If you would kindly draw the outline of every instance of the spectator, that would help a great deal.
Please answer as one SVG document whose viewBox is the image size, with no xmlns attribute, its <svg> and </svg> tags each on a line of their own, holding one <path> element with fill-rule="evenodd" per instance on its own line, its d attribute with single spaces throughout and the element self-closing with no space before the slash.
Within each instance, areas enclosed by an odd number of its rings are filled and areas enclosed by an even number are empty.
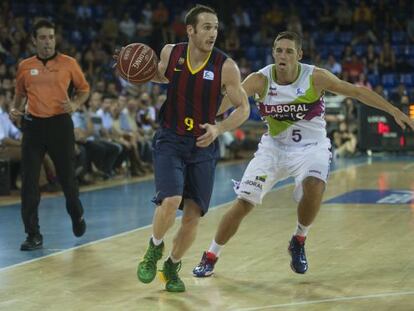
<svg viewBox="0 0 414 311">
<path fill-rule="evenodd" d="M 347 72 L 349 79 L 348 81 L 353 83 L 357 81 L 360 74 L 364 72 L 364 65 L 363 63 L 355 53 L 352 56 L 351 61 L 345 62 L 342 67 L 343 72 Z"/>
<path fill-rule="evenodd" d="M 294 14 L 293 14 L 289 16 L 286 29 L 289 31 L 295 32 L 296 33 L 302 36 L 303 30 L 301 21 L 298 15 Z"/>
<path fill-rule="evenodd" d="M 236 28 L 232 26 L 227 34 L 225 41 L 224 48 L 228 54 L 229 53 L 233 58 L 237 59 L 239 58 L 241 54 L 240 47 L 240 41 L 238 33 Z"/>
<path fill-rule="evenodd" d="M 379 95 L 385 98 L 385 99 L 389 99 L 389 95 L 387 90 L 385 90 L 382 84 L 379 84 L 375 86 L 374 91 Z"/>
<path fill-rule="evenodd" d="M 396 67 L 396 59 L 394 51 L 389 42 L 390 41 L 385 41 L 382 47 L 382 49 L 380 53 L 379 62 L 379 69 L 381 73 L 385 73 L 394 72 Z"/>
<path fill-rule="evenodd" d="M 284 25 L 285 15 L 284 9 L 279 6 L 276 2 L 273 2 L 271 9 L 266 11 L 262 17 L 262 25 L 266 25 L 267 28 L 271 30 L 272 33 L 277 32 L 275 33 L 279 32 L 284 29 Z"/>
<path fill-rule="evenodd" d="M 328 1 L 324 1 L 322 5 L 323 7 L 321 11 L 320 10 L 319 19 L 318 17 L 320 27 L 325 31 L 332 31 L 334 27 L 335 21 L 335 15 Z"/>
<path fill-rule="evenodd" d="M 174 20 L 171 26 L 171 36 L 172 42 L 182 42 L 186 41 L 187 37 L 186 27 L 184 23 L 181 18 L 181 16 L 177 14 L 177 15 L 174 16 Z"/>
<path fill-rule="evenodd" d="M 333 54 L 328 55 L 328 59 L 326 65 L 323 67 L 328 70 L 334 74 L 339 77 L 340 76 L 342 71 L 342 67 L 340 63 L 336 61 L 336 60 Z"/>
<path fill-rule="evenodd" d="M 136 33 L 136 25 L 133 19 L 131 18 L 129 13 L 127 12 L 125 12 L 122 20 L 119 25 L 119 29 L 121 34 L 123 35 L 127 42 L 131 41 L 134 37 Z"/>
<path fill-rule="evenodd" d="M 369 74 L 378 74 L 379 72 L 379 57 L 378 53 L 376 53 L 374 45 L 372 43 L 367 46 L 367 49 L 364 55 L 363 61 L 365 66 L 366 72 Z"/>
<path fill-rule="evenodd" d="M 240 6 L 237 6 L 235 11 L 232 16 L 233 21 L 235 26 L 237 27 L 240 32 L 248 31 L 249 30 L 251 26 L 251 22 L 250 17 L 247 11 L 245 10 L 239 5 Z"/>
<path fill-rule="evenodd" d="M 411 14 L 411 18 L 408 19 L 406 27 L 406 32 L 410 41 L 411 45 L 412 44 L 414 43 L 414 9 Z"/>
<path fill-rule="evenodd" d="M 334 130 L 331 135 L 332 143 L 334 147 L 334 157 L 349 157 L 355 155 L 357 150 L 357 139 L 355 135 L 349 131 L 346 122 L 340 122 L 338 130 Z"/>
<path fill-rule="evenodd" d="M 408 93 L 406 88 L 404 84 L 400 83 L 396 89 L 395 92 L 392 93 L 390 97 L 390 101 L 395 105 L 397 106 L 401 103 L 402 99 L 404 96 L 408 96 Z"/>
<path fill-rule="evenodd" d="M 372 86 L 370 82 L 368 80 L 366 76 L 363 72 L 361 72 L 358 77 L 358 78 L 354 83 L 354 84 L 359 86 L 368 88 L 368 89 L 372 90 Z"/>
<path fill-rule="evenodd" d="M 149 170 L 149 166 L 145 164 L 141 159 L 138 152 L 138 147 L 135 133 L 131 131 L 126 131 L 122 129 L 121 118 L 121 108 L 118 102 L 112 105 L 111 109 L 112 115 L 114 122 L 113 122 L 111 131 L 114 141 L 122 145 L 124 154 L 128 155 L 130 165 L 131 175 L 134 176 L 142 176 Z"/>
<path fill-rule="evenodd" d="M 336 14 L 335 15 L 337 24 L 338 24 L 340 31 L 351 31 L 352 29 L 353 13 L 348 4 L 348 1 L 347 1 L 342 0 L 337 8 Z"/>
</svg>

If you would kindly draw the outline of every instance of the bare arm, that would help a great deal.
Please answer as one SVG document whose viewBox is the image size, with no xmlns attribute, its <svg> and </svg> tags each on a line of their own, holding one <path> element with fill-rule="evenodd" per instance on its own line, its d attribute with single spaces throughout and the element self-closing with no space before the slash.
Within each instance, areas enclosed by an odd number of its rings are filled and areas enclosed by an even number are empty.
<svg viewBox="0 0 414 311">
<path fill-rule="evenodd" d="M 236 63 L 232 59 L 227 59 L 222 68 L 222 82 L 229 100 L 236 109 L 223 121 L 215 125 L 207 124 L 200 125 L 200 127 L 205 129 L 206 133 L 197 139 L 197 147 L 206 147 L 215 140 L 218 135 L 238 127 L 249 117 L 250 109 L 247 96 L 241 84 L 240 72 Z"/>
<path fill-rule="evenodd" d="M 87 100 L 89 98 L 90 92 L 79 92 L 81 91 L 77 92 L 72 100 L 68 98 L 64 103 L 63 101 L 63 108 L 66 113 L 70 113 L 74 112 L 82 106 Z"/>
<path fill-rule="evenodd" d="M 21 141 L 19 140 L 13 139 L 8 137 L 4 137 L 6 138 L 2 138 L 4 139 L 0 141 L 0 145 L 9 146 L 19 146 L 21 145 Z"/>
<path fill-rule="evenodd" d="M 225 88 L 227 96 L 235 109 L 227 118 L 220 123 L 218 125 L 221 134 L 222 133 L 231 130 L 239 126 L 248 118 L 250 111 L 250 107 L 248 101 L 247 95 L 241 84 L 240 72 L 238 66 L 233 60 L 229 59 L 223 64 L 222 75 L 222 82 Z"/>
<path fill-rule="evenodd" d="M 158 69 L 155 75 L 152 79 L 151 81 L 153 82 L 162 83 L 169 83 L 168 79 L 165 76 L 165 72 L 167 68 L 171 52 L 174 45 L 170 44 L 168 44 L 164 46 L 164 47 L 161 51 L 160 56 L 160 60 L 158 64 Z"/>
<path fill-rule="evenodd" d="M 245 79 L 242 83 L 242 86 L 246 93 L 247 97 L 253 96 L 256 94 L 261 95 L 264 90 L 266 86 L 266 77 L 260 73 L 256 72 L 252 73 L 247 77 Z M 229 96 L 226 95 L 223 99 L 217 115 L 221 115 L 222 114 L 226 111 L 230 109 L 233 105 L 231 101 Z"/>
<path fill-rule="evenodd" d="M 326 90 L 334 93 L 339 94 L 356 99 L 367 105 L 384 111 L 393 116 L 395 120 L 401 128 L 405 129 L 406 125 L 407 125 L 414 130 L 414 121 L 410 120 L 408 116 L 403 113 L 397 108 L 376 93 L 364 87 L 354 85 L 345 81 L 341 80 L 327 70 L 319 68 L 315 68 L 314 77 L 314 85 L 317 91 L 322 92 Z"/>
<path fill-rule="evenodd" d="M 89 98 L 90 92 L 80 92 L 80 91 L 76 93 L 73 100 L 77 105 L 79 107 L 83 105 L 87 100 Z"/>
<path fill-rule="evenodd" d="M 24 112 L 24 105 L 26 101 L 27 98 L 20 95 L 16 93 L 14 100 L 13 106 L 10 111 L 9 116 L 12 122 L 16 124 L 19 128 L 20 127 L 21 117 L 23 116 Z"/>
</svg>

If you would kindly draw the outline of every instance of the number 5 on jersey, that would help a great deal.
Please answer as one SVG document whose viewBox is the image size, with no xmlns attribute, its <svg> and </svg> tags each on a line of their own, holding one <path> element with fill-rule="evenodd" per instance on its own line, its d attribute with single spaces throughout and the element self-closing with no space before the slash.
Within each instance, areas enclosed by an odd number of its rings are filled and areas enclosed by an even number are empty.
<svg viewBox="0 0 414 311">
<path fill-rule="evenodd" d="M 302 138 L 301 131 L 300 129 L 294 129 L 292 132 L 292 140 L 295 142 L 300 142 Z"/>
<path fill-rule="evenodd" d="M 184 119 L 184 123 L 186 127 L 186 130 L 189 131 L 193 130 L 194 126 L 194 119 L 189 117 L 187 117 Z"/>
</svg>

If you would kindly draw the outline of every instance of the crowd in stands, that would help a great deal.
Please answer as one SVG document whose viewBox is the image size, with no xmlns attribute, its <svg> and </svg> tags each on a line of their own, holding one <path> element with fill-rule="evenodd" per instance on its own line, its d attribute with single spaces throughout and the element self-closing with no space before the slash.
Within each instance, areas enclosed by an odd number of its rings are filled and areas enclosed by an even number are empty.
<svg viewBox="0 0 414 311">
<path fill-rule="evenodd" d="M 159 53 L 164 44 L 186 41 L 185 13 L 194 3 L 183 0 L 171 0 L 157 1 L 141 0 L 97 1 L 91 0 L 37 1 L 5 0 L 0 3 L 0 108 L 5 115 L 13 101 L 16 67 L 20 60 L 34 53 L 29 31 L 37 17 L 48 17 L 57 24 L 57 50 L 77 58 L 93 90 L 86 106 L 73 115 L 77 143 L 78 175 L 81 182 L 90 183 L 97 172 L 102 178 L 107 179 L 122 172 L 135 176 L 141 176 L 149 172 L 151 160 L 150 143 L 151 135 L 157 127 L 157 113 L 165 98 L 165 91 L 162 86 L 149 83 L 141 86 L 131 85 L 114 74 L 112 54 L 115 49 L 132 42 L 144 42 Z M 402 109 L 414 99 L 414 2 L 407 0 L 378 0 L 356 1 L 334 0 L 250 1 L 216 1 L 205 2 L 216 8 L 220 19 L 220 31 L 217 46 L 233 57 L 239 65 L 243 77 L 272 62 L 271 47 L 277 33 L 285 29 L 297 32 L 303 36 L 304 63 L 311 63 L 329 70 L 339 77 L 353 83 L 373 89 Z M 356 103 L 349 99 L 344 99 L 342 116 L 331 116 L 327 118 L 333 142 L 340 149 L 342 140 L 352 147 L 342 154 L 353 154 L 349 150 L 357 150 L 357 142 L 350 138 L 350 134 L 355 136 Z M 240 133 L 232 133 L 231 154 L 242 145 Z M 53 168 L 46 164 L 48 180 L 54 185 Z M 251 120 L 258 120 L 257 110 L 252 109 Z M 339 139 L 338 133 L 345 133 L 343 139 Z M 223 150 L 223 157 L 230 152 Z M 18 134 L 13 139 L 19 140 Z"/>
</svg>

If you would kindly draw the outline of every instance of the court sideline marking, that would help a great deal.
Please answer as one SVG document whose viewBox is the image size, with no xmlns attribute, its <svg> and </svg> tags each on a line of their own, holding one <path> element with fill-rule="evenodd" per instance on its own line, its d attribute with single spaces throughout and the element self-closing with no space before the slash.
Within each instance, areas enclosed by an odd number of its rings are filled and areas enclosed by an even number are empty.
<svg viewBox="0 0 414 311">
<path fill-rule="evenodd" d="M 353 301 L 358 300 L 378 298 L 391 297 L 410 295 L 414 295 L 414 291 L 407 291 L 405 292 L 400 292 L 382 293 L 366 295 L 358 296 L 346 296 L 330 298 L 315 300 L 296 302 L 281 304 L 270 305 L 257 307 L 244 308 L 236 309 L 229 309 L 232 311 L 248 311 L 261 310 L 275 308 L 293 307 L 296 306 L 316 304 L 333 302 L 344 301 Z"/>
<path fill-rule="evenodd" d="M 50 257 L 58 255 L 71 251 L 98 243 L 115 238 L 116 238 L 145 229 L 152 226 L 152 224 L 145 226 L 134 229 L 117 234 L 101 239 L 93 241 L 77 246 L 73 247 L 60 251 L 44 256 L 43 256 L 19 263 L 12 265 L 6 267 L 0 268 L 0 273 L 7 270 L 14 268 L 40 260 Z M 331 174 L 335 174 L 344 170 L 351 168 L 363 166 L 372 164 L 364 162 L 366 163 L 361 163 L 355 164 L 349 167 L 345 167 L 336 169 L 337 170 L 332 170 Z M 225 206 L 234 201 L 234 198 L 233 200 L 226 202 L 216 206 L 212 207 L 210 212 L 214 211 Z M 274 192 L 278 190 L 283 189 L 289 186 L 294 185 L 294 181 L 273 189 L 269 192 Z M 179 219 L 182 217 L 179 216 L 175 219 Z"/>
</svg>

